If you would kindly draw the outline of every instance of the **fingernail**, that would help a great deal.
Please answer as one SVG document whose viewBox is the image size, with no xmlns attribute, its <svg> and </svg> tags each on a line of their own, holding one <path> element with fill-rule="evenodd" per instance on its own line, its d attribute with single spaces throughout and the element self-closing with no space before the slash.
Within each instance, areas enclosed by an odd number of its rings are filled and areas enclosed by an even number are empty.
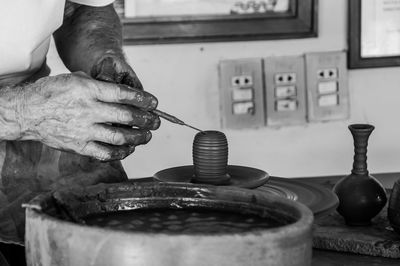
<svg viewBox="0 0 400 266">
<path fill-rule="evenodd" d="M 161 119 L 158 117 L 157 117 L 154 122 L 153 125 L 153 130 L 155 130 L 159 128 L 161 124 Z"/>
<path fill-rule="evenodd" d="M 146 142 L 149 142 L 150 141 L 152 137 L 152 134 L 149 130 L 146 134 L 146 138 L 145 136 L 146 140 Z"/>
<path fill-rule="evenodd" d="M 156 109 L 158 105 L 158 100 L 155 98 L 154 97 L 151 101 L 150 106 L 151 104 L 151 108 Z"/>
<path fill-rule="evenodd" d="M 156 118 L 156 116 L 150 113 L 146 114 L 144 117 L 145 121 L 144 122 L 147 127 L 152 126 L 153 124 L 153 122 Z"/>
</svg>

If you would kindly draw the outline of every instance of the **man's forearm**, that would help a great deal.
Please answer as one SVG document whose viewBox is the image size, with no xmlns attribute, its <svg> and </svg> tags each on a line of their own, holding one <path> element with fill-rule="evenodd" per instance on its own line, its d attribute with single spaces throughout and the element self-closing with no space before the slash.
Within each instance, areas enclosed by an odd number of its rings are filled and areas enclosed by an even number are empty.
<svg viewBox="0 0 400 266">
<path fill-rule="evenodd" d="M 122 32 L 119 18 L 111 5 L 104 7 L 91 7 L 67 3 L 72 9 L 66 15 L 62 27 L 58 29 L 54 35 L 58 51 L 64 63 L 70 71 L 83 71 L 90 75 L 93 66 L 105 55 L 111 55 L 123 58 L 122 45 Z"/>
</svg>

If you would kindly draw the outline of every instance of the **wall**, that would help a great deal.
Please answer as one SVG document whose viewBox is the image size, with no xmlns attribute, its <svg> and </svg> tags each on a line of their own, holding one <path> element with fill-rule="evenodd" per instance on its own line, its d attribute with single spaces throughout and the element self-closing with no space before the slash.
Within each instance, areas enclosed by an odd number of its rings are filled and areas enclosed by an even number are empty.
<svg viewBox="0 0 400 266">
<path fill-rule="evenodd" d="M 347 128 L 350 123 L 371 123 L 377 127 L 370 139 L 368 166 L 371 172 L 391 172 L 400 170 L 400 128 L 398 118 L 400 111 L 400 67 L 349 71 L 349 82 L 351 101 L 351 118 L 346 121 L 328 122 L 278 128 L 266 128 L 246 130 L 223 130 L 228 138 L 230 151 L 229 163 L 260 168 L 273 175 L 289 177 L 346 174 L 351 170 L 353 153 L 352 138 Z M 347 25 L 347 0 L 319 0 L 319 38 L 272 41 L 262 41 L 223 43 L 126 46 L 125 51 L 130 62 L 141 79 L 146 89 L 156 95 L 160 102 L 159 109 L 169 112 L 202 129 L 214 129 L 221 130 L 219 121 L 218 74 L 218 62 L 223 59 L 248 58 L 285 55 L 298 55 L 306 52 L 325 51 L 337 51 L 346 49 Z M 149 176 L 160 170 L 170 167 L 192 164 L 191 153 L 192 143 L 195 131 L 163 121 L 161 128 L 153 134 L 153 140 L 145 147 L 138 147 L 136 152 L 122 162 L 131 178 Z M 54 73 L 61 71 L 60 66 L 54 62 Z M 54 51 L 50 56 L 50 64 L 55 61 Z"/>
</svg>

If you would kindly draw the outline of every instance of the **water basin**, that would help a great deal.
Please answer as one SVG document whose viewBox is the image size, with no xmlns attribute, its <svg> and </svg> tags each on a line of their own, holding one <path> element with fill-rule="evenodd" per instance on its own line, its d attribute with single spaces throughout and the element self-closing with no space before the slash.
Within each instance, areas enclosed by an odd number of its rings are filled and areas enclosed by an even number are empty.
<svg viewBox="0 0 400 266">
<path fill-rule="evenodd" d="M 136 265 L 154 266 L 207 265 L 274 265 L 278 266 L 311 265 L 313 216 L 311 211 L 300 203 L 284 198 L 247 189 L 221 186 L 174 183 L 145 182 L 141 183 L 127 182 L 115 184 L 101 184 L 83 188 L 79 187 L 60 190 L 36 198 L 26 205 L 26 245 L 28 265 L 88 266 L 93 265 L 121 266 Z"/>
</svg>

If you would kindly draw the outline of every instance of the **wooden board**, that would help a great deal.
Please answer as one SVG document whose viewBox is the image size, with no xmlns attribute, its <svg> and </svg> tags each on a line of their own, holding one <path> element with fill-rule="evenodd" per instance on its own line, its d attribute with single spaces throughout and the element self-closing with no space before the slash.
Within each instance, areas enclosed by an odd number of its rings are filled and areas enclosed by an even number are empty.
<svg viewBox="0 0 400 266">
<path fill-rule="evenodd" d="M 344 220 L 336 211 L 324 217 L 318 218 L 315 221 L 313 244 L 314 248 L 329 250 L 348 252 L 359 254 L 392 258 L 400 258 L 400 235 L 393 231 L 387 219 L 387 208 L 385 207 L 378 216 L 374 218 L 371 226 L 359 227 L 352 227 L 345 224 Z"/>
</svg>

